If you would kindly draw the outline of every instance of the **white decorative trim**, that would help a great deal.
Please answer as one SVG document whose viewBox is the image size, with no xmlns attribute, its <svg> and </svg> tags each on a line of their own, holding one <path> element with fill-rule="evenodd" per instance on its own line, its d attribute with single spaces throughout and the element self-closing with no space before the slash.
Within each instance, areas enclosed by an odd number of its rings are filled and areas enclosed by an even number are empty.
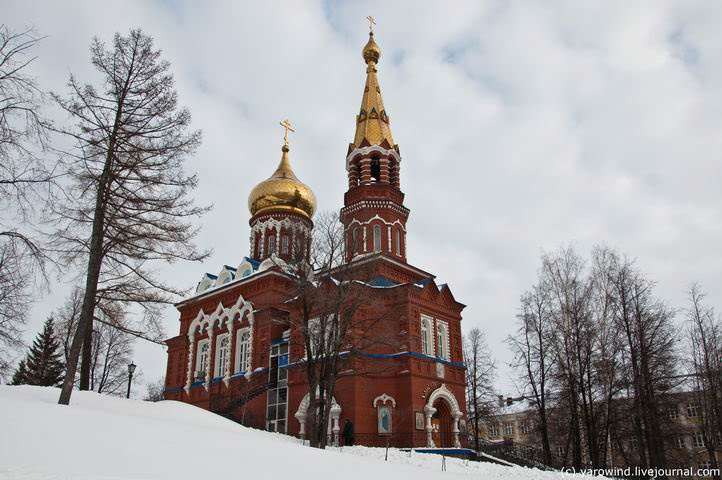
<svg viewBox="0 0 722 480">
<path fill-rule="evenodd" d="M 435 337 L 437 343 L 441 340 L 439 337 L 439 326 L 444 330 L 444 336 L 445 356 L 438 356 L 445 360 L 450 360 L 451 356 L 450 347 L 450 342 L 449 327 L 448 322 L 439 319 L 435 319 L 436 323 Z"/>
<path fill-rule="evenodd" d="M 212 314 L 208 315 L 201 309 L 190 325 L 188 330 L 189 348 L 189 358 L 186 382 L 184 389 L 188 395 L 190 391 L 190 387 L 193 382 L 193 353 L 196 334 L 196 329 L 200 334 L 205 328 L 208 332 L 211 350 L 215 347 L 212 340 L 213 336 L 214 328 L 217 322 L 220 329 L 224 322 L 229 333 L 231 333 L 234 319 L 237 314 L 240 321 L 246 316 L 249 322 L 251 335 L 249 349 L 249 354 L 252 362 L 253 331 L 254 319 L 253 306 L 251 302 L 246 301 L 240 294 L 235 304 L 228 308 L 223 307 L 221 301 L 215 310 Z M 211 372 L 211 363 L 209 360 L 204 383 L 206 390 L 209 384 Z M 230 378 L 229 368 L 227 367 L 226 372 L 226 376 Z M 250 377 L 252 365 L 246 375 Z"/>
<path fill-rule="evenodd" d="M 337 447 L 338 441 L 338 434 L 340 430 L 339 420 L 342 409 L 336 400 L 334 396 L 332 396 L 332 403 L 330 411 L 330 419 L 333 421 L 328 424 L 327 434 L 334 434 L 334 442 Z M 302 399 L 294 416 L 300 424 L 299 435 L 303 440 L 305 433 L 305 426 L 306 416 L 309 408 L 310 400 L 310 391 Z M 317 388 L 317 390 L 317 396 L 319 393 Z"/>
<path fill-rule="evenodd" d="M 393 221 L 395 222 L 390 222 L 382 218 L 377 214 L 375 216 L 364 222 L 362 222 L 355 218 L 348 224 L 347 228 L 350 228 L 352 225 L 357 224 L 360 226 L 365 226 L 370 224 L 373 222 L 380 222 L 386 225 L 390 228 L 397 225 L 405 232 L 406 232 L 405 226 L 398 220 Z"/>
<path fill-rule="evenodd" d="M 384 394 L 381 395 L 375 398 L 372 403 L 373 407 L 375 408 L 377 407 L 377 403 L 380 402 L 382 406 L 388 402 L 390 402 L 395 409 L 396 405 L 396 402 L 394 398 L 384 393 Z"/>
<path fill-rule="evenodd" d="M 436 337 L 435 333 L 434 318 L 428 315 L 422 313 L 420 316 L 420 333 L 423 337 L 423 325 L 426 324 L 427 336 L 426 336 L 428 351 L 424 351 L 423 348 L 424 338 L 421 339 L 421 349 L 423 354 L 433 356 L 435 355 L 435 337 Z"/>
<path fill-rule="evenodd" d="M 400 165 L 401 157 L 395 149 L 385 149 L 377 145 L 371 145 L 366 147 L 356 148 L 349 153 L 346 160 L 347 161 L 346 166 L 347 171 L 349 170 L 350 166 L 352 160 L 358 156 L 365 157 L 369 156 L 373 152 L 378 153 L 384 156 L 389 157 L 394 157 Z"/>
<path fill-rule="evenodd" d="M 463 414 L 460 409 L 457 401 L 453 393 L 444 383 L 431 393 L 424 408 L 427 421 L 426 425 L 427 437 L 427 447 L 435 447 L 432 436 L 431 429 L 431 416 L 437 411 L 433 406 L 434 402 L 439 399 L 445 399 L 451 408 L 451 413 L 453 421 L 452 431 L 454 440 L 454 446 L 460 449 L 459 432 L 459 427 L 458 423 Z"/>
<path fill-rule="evenodd" d="M 410 211 L 405 207 L 393 201 L 387 200 L 362 200 L 341 208 L 341 214 L 342 216 L 359 211 L 365 208 L 374 209 L 391 209 L 405 218 L 408 218 Z"/>
</svg>

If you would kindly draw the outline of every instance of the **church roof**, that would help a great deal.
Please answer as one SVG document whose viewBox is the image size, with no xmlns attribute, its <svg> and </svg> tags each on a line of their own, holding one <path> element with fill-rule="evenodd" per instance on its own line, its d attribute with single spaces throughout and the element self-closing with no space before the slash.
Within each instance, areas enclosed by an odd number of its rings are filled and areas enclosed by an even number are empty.
<svg viewBox="0 0 722 480">
<path fill-rule="evenodd" d="M 380 49 L 374 39 L 373 32 L 370 32 L 368 42 L 363 50 L 363 58 L 367 65 L 367 77 L 359 113 L 356 119 L 356 130 L 353 142 L 350 146 L 349 151 L 355 148 L 378 145 L 388 149 L 396 148 L 391 131 L 389 118 L 384 106 L 377 75 L 377 64 L 380 57 Z"/>
</svg>

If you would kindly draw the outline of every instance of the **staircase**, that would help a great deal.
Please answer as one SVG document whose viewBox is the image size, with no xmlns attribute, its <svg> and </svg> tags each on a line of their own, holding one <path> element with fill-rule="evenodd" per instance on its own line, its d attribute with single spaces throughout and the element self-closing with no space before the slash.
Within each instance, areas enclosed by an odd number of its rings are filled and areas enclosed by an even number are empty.
<svg viewBox="0 0 722 480">
<path fill-rule="evenodd" d="M 275 381 L 268 381 L 267 372 L 261 372 L 248 380 L 242 378 L 231 380 L 231 386 L 224 395 L 218 395 L 212 398 L 209 403 L 209 410 L 212 412 L 230 419 L 238 423 L 247 423 L 241 418 L 237 418 L 235 412 L 247 403 L 277 385 Z M 248 426 L 255 427 L 255 425 L 245 425 Z M 256 428 L 262 428 L 262 425 Z"/>
</svg>

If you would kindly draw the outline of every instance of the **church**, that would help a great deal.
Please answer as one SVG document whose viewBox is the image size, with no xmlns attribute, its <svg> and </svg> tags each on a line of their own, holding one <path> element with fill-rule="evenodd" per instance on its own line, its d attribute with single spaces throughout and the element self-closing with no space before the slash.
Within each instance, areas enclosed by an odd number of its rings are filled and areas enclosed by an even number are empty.
<svg viewBox="0 0 722 480">
<path fill-rule="evenodd" d="M 401 150 L 394 140 L 376 72 L 381 53 L 372 29 L 362 53 L 366 68 L 366 80 L 353 136 L 344 161 L 348 184 L 339 216 L 346 244 L 344 262 L 364 276 L 359 283 L 363 300 L 384 313 L 382 324 L 373 328 L 394 342 L 373 344 L 353 352 L 351 373 L 337 378 L 330 411 L 329 436 L 336 445 L 346 422 L 353 424 L 354 443 L 371 446 L 458 448 L 464 443 L 465 373 L 462 357 L 461 313 L 465 306 L 455 299 L 448 285 L 436 283 L 435 276 L 407 262 L 407 222 L 409 215 L 401 188 Z M 205 273 L 192 296 L 175 305 L 180 314 L 178 335 L 168 340 L 165 399 L 185 402 L 229 417 L 242 424 L 304 438 L 308 430 L 309 391 L 304 364 L 306 348 L 295 310 L 288 307 L 296 292 L 284 264 L 299 255 L 308 257 L 311 253 L 316 201 L 313 191 L 296 177 L 291 166 L 288 141 L 288 121 L 278 169 L 249 193 L 250 233 L 248 254 L 232 265 L 223 265 L 216 274 Z M 366 310 L 360 309 L 354 314 L 363 316 Z"/>
</svg>

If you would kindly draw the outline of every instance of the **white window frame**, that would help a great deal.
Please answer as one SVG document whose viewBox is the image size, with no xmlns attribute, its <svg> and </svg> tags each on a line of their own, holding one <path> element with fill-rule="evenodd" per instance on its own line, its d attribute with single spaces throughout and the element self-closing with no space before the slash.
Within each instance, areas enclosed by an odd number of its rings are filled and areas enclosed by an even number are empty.
<svg viewBox="0 0 722 480">
<path fill-rule="evenodd" d="M 234 366 L 234 372 L 239 373 L 245 373 L 250 367 L 250 328 L 245 327 L 240 329 L 236 333 L 236 348 Z M 248 336 L 246 341 L 242 340 L 245 334 Z"/>
<path fill-rule="evenodd" d="M 217 336 L 215 344 L 216 345 L 214 372 L 214 377 L 225 377 L 225 369 L 226 361 L 229 355 L 230 339 L 228 333 Z M 225 340 L 225 349 L 223 344 Z"/>
<path fill-rule="evenodd" d="M 693 447 L 698 448 L 704 448 L 705 446 L 704 438 L 701 432 L 697 431 L 699 432 L 694 432 L 692 438 L 692 443 Z"/>
<path fill-rule="evenodd" d="M 448 322 L 443 321 L 436 319 L 436 331 L 437 353 L 437 357 L 441 358 L 445 360 L 450 360 L 450 354 L 449 349 L 450 345 L 449 338 L 449 329 Z"/>
<path fill-rule="evenodd" d="M 489 434 L 489 438 L 495 438 L 499 436 L 498 424 L 494 423 L 490 423 L 489 426 L 488 432 Z"/>
<path fill-rule="evenodd" d="M 271 235 L 269 236 L 268 245 L 268 255 L 270 256 L 277 253 L 276 237 L 275 235 Z"/>
<path fill-rule="evenodd" d="M 194 376 L 199 372 L 202 372 L 204 377 L 207 370 L 208 363 L 210 360 L 210 339 L 203 339 L 198 342 L 196 362 L 196 366 Z M 204 352 L 204 347 L 206 349 Z"/>
<path fill-rule="evenodd" d="M 696 418 L 700 416 L 700 411 L 701 409 L 699 405 L 695 404 L 688 404 L 687 407 L 687 416 L 690 418 Z"/>
<path fill-rule="evenodd" d="M 282 235 L 281 238 L 281 255 L 285 255 L 289 254 L 289 250 L 290 240 L 288 235 Z"/>
<path fill-rule="evenodd" d="M 420 320 L 421 344 L 422 353 L 426 355 L 433 356 L 435 351 L 434 344 L 434 321 L 432 317 L 422 314 Z"/>
</svg>

